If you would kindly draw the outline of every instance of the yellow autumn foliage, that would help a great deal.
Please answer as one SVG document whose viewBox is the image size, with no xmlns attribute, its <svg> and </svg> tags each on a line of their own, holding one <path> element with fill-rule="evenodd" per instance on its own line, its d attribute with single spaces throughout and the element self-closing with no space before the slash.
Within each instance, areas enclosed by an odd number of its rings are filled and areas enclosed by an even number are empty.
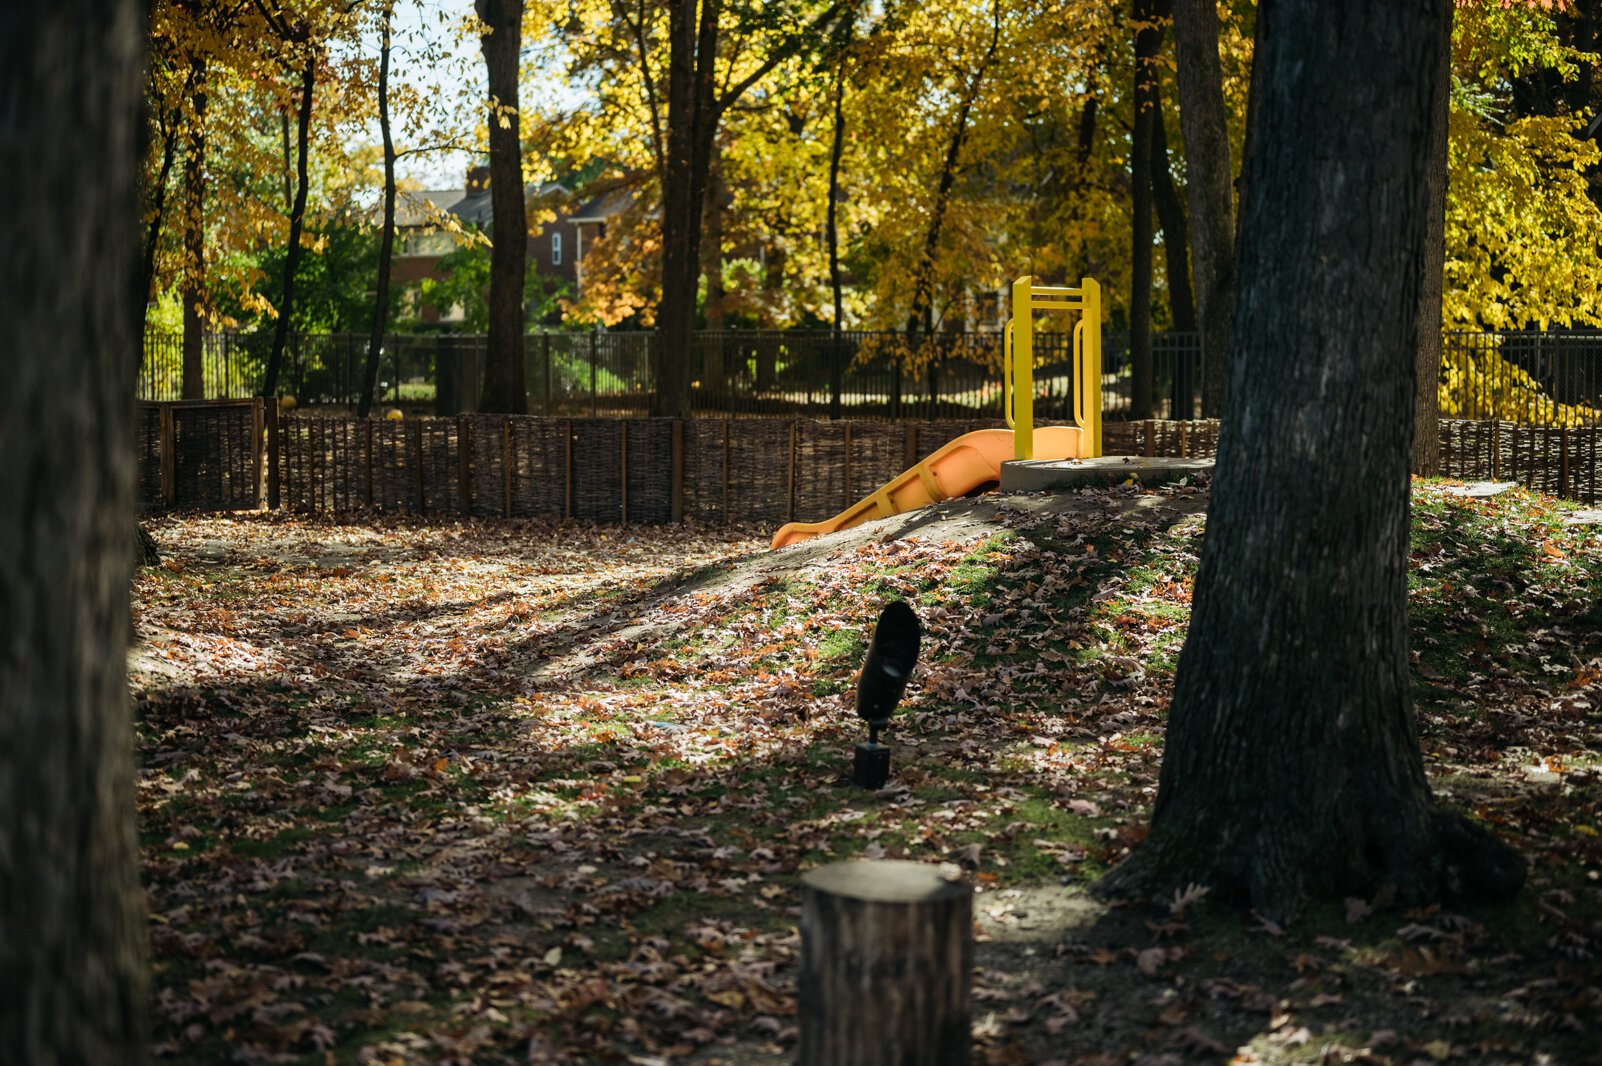
<svg viewBox="0 0 1602 1066">
<path fill-rule="evenodd" d="M 1602 421 L 1602 412 L 1588 406 L 1559 403 L 1547 395 L 1529 373 L 1494 350 L 1475 352 L 1448 349 L 1443 351 L 1439 397 L 1441 416 L 1447 418 L 1487 418 L 1523 424 L 1563 427 L 1573 427 Z"/>
</svg>

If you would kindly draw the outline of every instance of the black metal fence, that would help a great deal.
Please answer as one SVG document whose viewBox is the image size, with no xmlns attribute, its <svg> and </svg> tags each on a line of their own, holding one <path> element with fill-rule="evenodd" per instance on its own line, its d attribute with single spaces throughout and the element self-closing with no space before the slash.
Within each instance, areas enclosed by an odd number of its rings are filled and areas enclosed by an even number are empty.
<svg viewBox="0 0 1602 1066">
<path fill-rule="evenodd" d="M 1001 417 L 1001 335 L 991 332 L 936 334 L 912 352 L 901 333 L 857 331 L 726 330 L 697 332 L 692 347 L 692 402 L 697 415 L 885 419 L 979 419 Z M 1500 333 L 1450 332 L 1443 336 L 1443 417 L 1573 426 L 1602 420 L 1602 331 L 1525 331 Z M 638 416 L 650 410 L 657 337 L 649 332 L 547 332 L 525 337 L 525 376 L 530 413 L 565 417 Z M 388 335 L 380 359 L 377 402 L 422 407 L 442 415 L 477 410 L 487 339 L 482 335 Z M 353 406 L 360 389 L 367 339 L 358 334 L 294 334 L 287 349 L 279 391 L 303 404 Z M 1154 336 L 1153 380 L 1156 418 L 1183 419 L 1200 415 L 1200 351 L 1196 333 L 1163 331 Z M 267 333 L 219 333 L 205 338 L 202 369 L 207 398 L 240 398 L 258 393 L 271 339 Z M 1066 419 L 1073 409 L 1070 341 L 1066 333 L 1037 336 L 1037 418 Z M 181 343 L 175 335 L 147 334 L 138 392 L 142 400 L 173 400 L 181 395 Z M 1130 413 L 1132 382 L 1127 332 L 1103 330 L 1103 409 L 1114 419 Z"/>
<path fill-rule="evenodd" d="M 1577 425 L 1602 423 L 1602 331 L 1530 331 L 1497 333 L 1449 332 L 1443 338 L 1442 369 L 1443 394 L 1442 417 L 1544 425 Z"/>
<path fill-rule="evenodd" d="M 1001 417 L 1001 334 L 990 332 L 936 334 L 911 351 L 900 332 L 728 330 L 696 332 L 692 344 L 692 402 L 697 414 L 740 417 L 772 416 L 875 419 L 968 419 Z M 644 415 L 650 407 L 657 337 L 650 332 L 547 332 L 525 336 L 525 377 L 530 413 L 558 416 Z M 380 403 L 422 405 L 441 415 L 477 409 L 486 344 L 484 335 L 387 335 L 380 359 L 377 398 Z M 306 405 L 354 405 L 360 388 L 368 338 L 355 334 L 292 334 L 280 374 L 280 393 Z M 251 396 L 259 391 L 271 339 L 266 333 L 225 333 L 208 337 L 202 356 L 208 398 Z M 1154 339 L 1154 379 L 1160 417 L 1188 417 L 1198 408 L 1199 344 L 1194 333 L 1159 333 Z M 1066 418 L 1072 410 L 1071 338 L 1066 333 L 1037 335 L 1037 418 Z M 141 400 L 174 400 L 181 395 L 181 345 L 177 336 L 149 334 L 139 383 Z M 1131 392 L 1127 334 L 1104 330 L 1104 406 L 1110 412 L 1128 411 Z"/>
</svg>

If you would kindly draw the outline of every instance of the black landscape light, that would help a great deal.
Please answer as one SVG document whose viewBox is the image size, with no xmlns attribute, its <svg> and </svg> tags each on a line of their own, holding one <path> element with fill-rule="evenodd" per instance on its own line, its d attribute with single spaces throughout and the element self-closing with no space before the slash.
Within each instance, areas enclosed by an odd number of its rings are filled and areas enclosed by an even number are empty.
<svg viewBox="0 0 1602 1066">
<path fill-rule="evenodd" d="M 857 687 L 857 715 L 868 722 L 871 739 L 865 744 L 856 744 L 853 783 L 869 790 L 882 788 L 889 778 L 890 748 L 879 743 L 879 731 L 886 726 L 902 695 L 918 657 L 921 639 L 921 626 L 911 607 L 905 601 L 896 601 L 887 605 L 880 615 Z"/>
</svg>

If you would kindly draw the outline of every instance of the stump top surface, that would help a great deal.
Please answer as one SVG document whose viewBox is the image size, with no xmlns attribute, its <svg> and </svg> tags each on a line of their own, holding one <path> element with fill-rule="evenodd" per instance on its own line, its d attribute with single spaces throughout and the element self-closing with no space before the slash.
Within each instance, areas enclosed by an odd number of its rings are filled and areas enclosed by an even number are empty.
<svg viewBox="0 0 1602 1066">
<path fill-rule="evenodd" d="M 954 898 L 971 892 L 971 886 L 961 881 L 948 880 L 937 865 L 899 860 L 859 860 L 828 865 L 811 870 L 802 876 L 802 884 L 810 890 L 871 903 L 921 903 Z"/>
</svg>

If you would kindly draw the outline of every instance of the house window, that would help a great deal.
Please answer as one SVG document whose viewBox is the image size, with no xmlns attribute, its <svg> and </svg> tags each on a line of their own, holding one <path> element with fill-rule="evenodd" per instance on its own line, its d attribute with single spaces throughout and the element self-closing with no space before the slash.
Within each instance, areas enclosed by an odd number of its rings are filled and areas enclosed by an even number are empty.
<svg viewBox="0 0 1602 1066">
<path fill-rule="evenodd" d="M 560 233 L 552 233 L 551 238 L 550 261 L 553 266 L 557 266 L 561 264 L 562 260 L 562 242 Z"/>
</svg>

